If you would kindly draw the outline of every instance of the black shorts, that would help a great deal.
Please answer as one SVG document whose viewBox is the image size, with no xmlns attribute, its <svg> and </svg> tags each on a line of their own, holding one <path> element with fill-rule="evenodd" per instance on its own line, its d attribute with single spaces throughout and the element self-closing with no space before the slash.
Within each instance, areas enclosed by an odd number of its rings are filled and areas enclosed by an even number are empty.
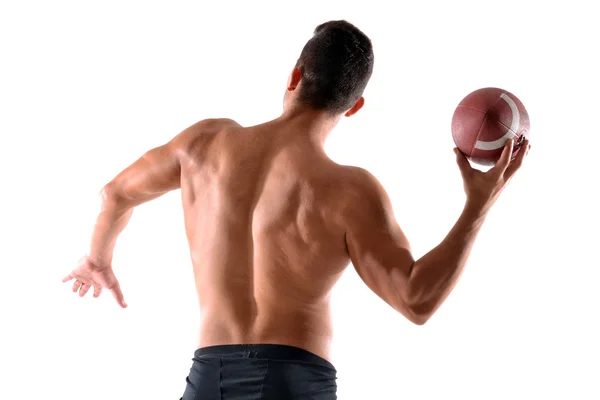
<svg viewBox="0 0 600 400">
<path fill-rule="evenodd" d="M 336 370 L 333 365 L 324 359 L 308 351 L 293 346 L 266 344 L 253 344 L 251 345 L 225 345 L 204 347 L 195 351 L 192 365 L 189 375 L 186 379 L 187 384 L 183 397 L 179 400 L 225 400 L 229 399 L 262 400 L 276 399 L 281 400 L 293 399 L 302 400 L 336 400 Z"/>
</svg>

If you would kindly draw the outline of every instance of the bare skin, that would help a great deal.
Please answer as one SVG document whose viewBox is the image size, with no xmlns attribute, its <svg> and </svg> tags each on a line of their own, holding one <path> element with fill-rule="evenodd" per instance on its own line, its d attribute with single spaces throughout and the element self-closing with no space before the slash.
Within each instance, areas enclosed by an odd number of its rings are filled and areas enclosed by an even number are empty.
<svg viewBox="0 0 600 400">
<path fill-rule="evenodd" d="M 490 208 L 523 161 L 526 151 L 522 151 L 511 163 L 512 142 L 508 142 L 502 157 L 495 167 L 486 173 L 473 169 L 461 153 L 457 152 L 457 161 L 464 179 L 467 199 L 462 215 L 442 243 L 416 262 L 412 256 L 409 243 L 395 219 L 387 195 L 375 178 L 363 169 L 339 165 L 328 158 L 323 149 L 327 136 L 341 118 L 296 105 L 295 97 L 301 85 L 301 73 L 296 68 L 289 78 L 282 117 L 261 125 L 246 128 L 229 119 L 204 120 L 185 130 L 164 146 L 151 150 L 121 173 L 102 190 L 102 209 L 97 219 L 89 251 L 63 281 L 75 280 L 73 290 L 83 297 L 93 286 L 95 298 L 108 288 L 122 307 L 127 306 L 112 267 L 112 256 L 117 237 L 127 224 L 134 207 L 176 189 L 181 190 L 185 221 L 201 313 L 199 347 L 228 344 L 270 343 L 297 346 L 329 360 L 332 335 L 330 296 L 332 289 L 350 262 L 367 285 L 388 304 L 416 324 L 424 324 L 446 299 L 459 278 L 477 234 Z M 350 116 L 359 110 L 365 102 L 362 98 L 345 115 Z"/>
</svg>

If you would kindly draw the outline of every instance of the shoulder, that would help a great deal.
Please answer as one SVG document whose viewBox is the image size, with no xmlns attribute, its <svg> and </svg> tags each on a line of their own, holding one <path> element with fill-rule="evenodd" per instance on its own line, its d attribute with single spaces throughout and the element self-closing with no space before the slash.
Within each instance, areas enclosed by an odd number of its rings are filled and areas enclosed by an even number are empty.
<svg viewBox="0 0 600 400">
<path fill-rule="evenodd" d="M 223 118 L 214 118 L 212 119 L 206 119 L 199 121 L 187 128 L 178 135 L 182 140 L 189 139 L 193 138 L 198 135 L 208 135 L 215 134 L 219 132 L 228 127 L 242 127 L 237 122 L 231 119 Z"/>
<path fill-rule="evenodd" d="M 372 218 L 378 215 L 387 214 L 391 208 L 391 203 L 388 195 L 385 189 L 375 175 L 363 168 L 351 166 L 341 166 L 340 176 L 343 183 L 340 193 L 339 205 L 341 214 L 347 219 L 360 221 L 366 218 Z"/>
<path fill-rule="evenodd" d="M 199 121 L 185 129 L 171 140 L 170 145 L 175 151 L 182 152 L 180 151 L 186 152 L 199 146 L 205 146 L 212 142 L 218 135 L 222 131 L 230 127 L 242 127 L 236 121 L 226 118 L 212 118 Z"/>
<path fill-rule="evenodd" d="M 232 126 L 241 127 L 241 125 L 234 120 L 227 118 L 213 118 L 209 119 L 205 119 L 200 121 L 193 125 L 194 127 L 207 130 L 214 129 L 220 129 L 225 127 Z"/>
<path fill-rule="evenodd" d="M 378 198 L 383 194 L 385 194 L 385 190 L 378 179 L 370 172 L 364 168 L 352 166 L 340 166 L 340 173 L 343 180 L 346 184 L 344 186 L 346 195 L 351 197 L 354 200 L 361 199 L 366 200 L 370 200 Z"/>
</svg>

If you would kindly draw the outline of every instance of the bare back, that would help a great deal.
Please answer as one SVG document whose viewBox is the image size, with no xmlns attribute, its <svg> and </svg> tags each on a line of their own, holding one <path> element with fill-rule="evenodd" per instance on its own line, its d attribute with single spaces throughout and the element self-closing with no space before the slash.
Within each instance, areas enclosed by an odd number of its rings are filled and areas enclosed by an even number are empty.
<svg viewBox="0 0 600 400">
<path fill-rule="evenodd" d="M 344 169 L 327 158 L 322 150 L 304 138 L 267 125 L 245 129 L 231 121 L 217 120 L 190 144 L 181 161 L 181 184 L 187 236 L 189 241 L 202 317 L 199 346 L 248 343 L 285 344 L 303 348 L 328 360 L 332 334 L 329 302 L 330 292 L 350 260 L 336 208 Z"/>
</svg>

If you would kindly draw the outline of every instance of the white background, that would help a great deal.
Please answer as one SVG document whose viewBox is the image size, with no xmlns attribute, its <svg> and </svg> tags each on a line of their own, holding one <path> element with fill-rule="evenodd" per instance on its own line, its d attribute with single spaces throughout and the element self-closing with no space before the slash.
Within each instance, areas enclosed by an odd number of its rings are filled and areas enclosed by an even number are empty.
<svg viewBox="0 0 600 400">
<path fill-rule="evenodd" d="M 114 262 L 129 308 L 122 311 L 107 293 L 99 299 L 76 297 L 62 280 L 86 249 L 101 187 L 144 152 L 163 143 L 199 119 L 228 116 L 247 126 L 279 116 L 286 80 L 302 48 L 318 24 L 333 19 L 348 19 L 373 39 L 376 62 L 363 111 L 338 125 L 326 147 L 335 161 L 365 167 L 378 177 L 390 194 L 398 219 L 418 258 L 442 240 L 461 212 L 464 196 L 452 149 L 450 122 L 455 105 L 470 91 L 491 85 L 511 91 L 523 101 L 531 117 L 532 149 L 524 166 L 493 209 L 479 237 L 462 280 L 436 315 L 424 327 L 413 326 L 374 295 L 350 267 L 335 290 L 333 361 L 338 370 L 339 399 L 600 399 L 598 256 L 598 168 L 595 162 L 599 132 L 598 26 L 591 2 L 475 1 L 380 2 L 314 1 L 267 3 L 202 2 L 36 2 L 15 0 L 0 2 L 0 172 L 1 176 L 0 241 L 0 399 L 178 399 L 182 394 L 197 339 L 198 313 L 178 191 L 138 208 L 118 243 Z"/>
</svg>

